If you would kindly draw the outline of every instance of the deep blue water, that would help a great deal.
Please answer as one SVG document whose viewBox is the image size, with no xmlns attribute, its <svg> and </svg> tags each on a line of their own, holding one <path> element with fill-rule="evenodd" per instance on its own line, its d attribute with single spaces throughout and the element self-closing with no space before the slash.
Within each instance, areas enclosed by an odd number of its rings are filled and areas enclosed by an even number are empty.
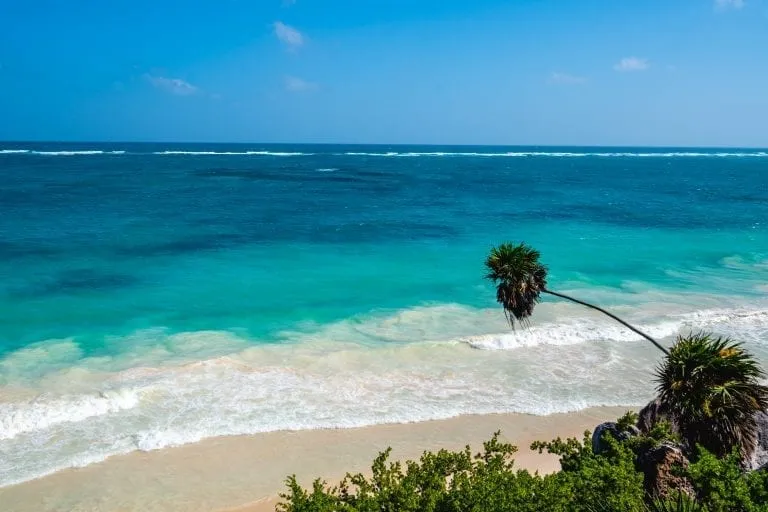
<svg viewBox="0 0 768 512">
<path fill-rule="evenodd" d="M 637 382 L 647 382 L 654 354 L 625 332 L 565 304 L 545 304 L 531 331 L 509 334 L 483 275 L 482 261 L 493 243 L 524 240 L 540 249 L 551 272 L 551 285 L 612 306 L 667 339 L 683 329 L 701 327 L 741 337 L 761 355 L 768 330 L 768 151 L 759 149 L 467 147 L 280 145 L 0 143 L 0 450 L 10 461 L 34 444 L 42 450 L 21 468 L 0 466 L 0 484 L 72 464 L 73 457 L 98 459 L 111 453 L 162 446 L 221 434 L 274 429 L 349 425 L 508 410 L 546 412 L 641 399 L 648 385 L 624 393 L 611 388 L 586 396 L 587 377 L 572 369 L 549 379 L 546 394 L 526 368 L 545 351 L 575 367 L 611 356 L 614 366 L 602 372 L 635 369 Z M 220 378 L 233 380 L 244 394 L 234 409 L 214 412 L 243 420 L 231 429 L 184 420 L 179 410 L 214 414 L 200 394 Z M 321 401 L 312 392 L 334 393 L 359 377 L 358 395 L 303 415 L 280 417 L 268 401 L 290 389 L 298 410 Z M 261 375 L 279 372 L 249 388 L 239 371 L 230 367 L 179 380 L 177 373 L 196 361 L 219 365 L 225 355 Z M 432 379 L 442 383 L 461 360 L 469 380 L 453 383 L 455 394 L 431 396 Z M 45 439 L 78 435 L 91 447 L 45 450 Z M 99 421 L 125 433 L 127 438 L 114 446 L 98 436 Z M 388 386 L 372 389 L 367 379 L 389 375 L 394 367 L 403 372 Z M 467 351 L 467 347 L 504 349 L 493 356 L 497 372 L 488 376 L 489 351 Z M 424 407 L 424 414 L 407 415 L 414 402 Z M 383 405 L 363 410 L 350 404 L 379 402 Z M 425 386 L 396 390 L 413 379 Z M 52 412 L 75 407 L 71 417 Z M 344 384 L 331 377 L 345 374 Z"/>
</svg>

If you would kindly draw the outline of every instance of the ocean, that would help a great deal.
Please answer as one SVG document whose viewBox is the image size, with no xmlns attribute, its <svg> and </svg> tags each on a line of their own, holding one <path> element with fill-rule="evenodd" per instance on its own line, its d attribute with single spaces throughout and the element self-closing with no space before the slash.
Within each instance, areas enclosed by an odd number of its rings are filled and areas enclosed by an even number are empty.
<svg viewBox="0 0 768 512">
<path fill-rule="evenodd" d="M 488 147 L 174 144 L 0 143 L 0 487 L 136 450 L 151 450 L 223 435 L 420 421 L 473 413 L 519 412 L 541 415 L 603 405 L 641 405 L 654 396 L 653 370 L 660 360 L 659 350 L 608 318 L 567 302 L 544 299 L 527 329 L 510 330 L 482 266 L 490 247 L 504 241 L 524 241 L 538 248 L 550 270 L 550 287 L 605 306 L 668 344 L 679 334 L 702 329 L 736 338 L 768 366 L 768 150 L 744 149 Z"/>
</svg>

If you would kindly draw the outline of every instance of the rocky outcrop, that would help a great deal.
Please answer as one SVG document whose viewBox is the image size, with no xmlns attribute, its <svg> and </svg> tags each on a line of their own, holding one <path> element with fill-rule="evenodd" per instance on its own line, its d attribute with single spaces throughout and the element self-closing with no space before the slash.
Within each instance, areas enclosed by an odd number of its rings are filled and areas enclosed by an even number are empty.
<svg viewBox="0 0 768 512">
<path fill-rule="evenodd" d="M 743 461 L 744 467 L 748 470 L 754 470 L 759 468 L 768 467 L 768 412 L 758 412 L 755 416 L 758 428 L 757 434 L 756 447 L 752 455 L 747 460 Z M 648 403 L 640 412 L 637 425 L 641 433 L 647 433 L 660 421 L 668 421 L 671 425 L 673 431 L 677 431 L 677 426 L 673 416 L 664 405 L 663 406 L 658 398 Z"/>
<path fill-rule="evenodd" d="M 642 433 L 648 433 L 658 422 L 663 421 L 669 422 L 675 431 L 675 422 L 667 407 L 662 404 L 660 400 L 656 398 L 641 409 L 637 416 L 639 416 L 637 425 Z"/>
<path fill-rule="evenodd" d="M 599 425 L 594 429 L 592 437 L 592 449 L 594 454 L 599 454 L 609 449 L 604 440 L 604 435 L 611 435 L 615 440 L 624 441 L 640 433 L 639 429 L 633 426 L 627 430 L 621 431 L 615 422 L 606 422 Z"/>
<path fill-rule="evenodd" d="M 695 496 L 695 491 L 691 482 L 683 475 L 683 471 L 688 467 L 689 462 L 680 447 L 672 444 L 665 443 L 640 455 L 637 462 L 644 475 L 644 487 L 649 496 L 662 499 L 674 497 L 679 492 L 691 496 Z"/>
<path fill-rule="evenodd" d="M 768 413 L 764 412 L 760 412 L 755 415 L 755 419 L 758 425 L 756 447 L 752 455 L 746 463 L 747 469 L 751 470 L 768 468 Z"/>
</svg>

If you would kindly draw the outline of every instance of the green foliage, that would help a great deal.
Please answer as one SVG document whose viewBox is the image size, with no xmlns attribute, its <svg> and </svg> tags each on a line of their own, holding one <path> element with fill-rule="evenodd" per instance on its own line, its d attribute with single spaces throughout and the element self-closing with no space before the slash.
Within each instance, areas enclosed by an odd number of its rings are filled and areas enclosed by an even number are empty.
<svg viewBox="0 0 768 512">
<path fill-rule="evenodd" d="M 637 455 L 644 453 L 651 449 L 659 446 L 664 443 L 679 444 L 681 438 L 673 429 L 671 424 L 667 421 L 659 421 L 653 426 L 649 432 L 643 435 L 632 437 L 626 441 L 626 445 Z"/>
<path fill-rule="evenodd" d="M 654 500 L 647 506 L 648 512 L 704 512 L 705 510 L 703 506 L 693 498 L 678 492 L 676 497 L 663 500 L 659 499 Z"/>
<path fill-rule="evenodd" d="M 621 431 L 626 431 L 636 426 L 638 421 L 639 417 L 638 413 L 632 411 L 628 411 L 616 421 L 617 428 Z"/>
<path fill-rule="evenodd" d="M 591 447 L 591 434 L 585 431 L 582 443 L 572 438 L 564 441 L 560 439 L 545 443 L 536 442 L 531 445 L 532 449 L 560 456 L 562 471 L 553 476 L 563 486 L 571 490 L 573 498 L 568 506 L 568 510 L 588 512 L 593 509 L 594 504 L 600 504 L 601 511 L 610 512 L 622 512 L 630 510 L 640 510 L 644 505 L 643 477 L 635 467 L 636 456 L 629 446 L 608 436 L 604 439 L 609 449 L 599 455 L 593 453 Z"/>
<path fill-rule="evenodd" d="M 652 500 L 645 494 L 642 474 L 636 466 L 638 450 L 674 439 L 669 424 L 659 423 L 651 433 L 620 441 L 608 435 L 604 440 L 607 447 L 599 456 L 592 452 L 590 433 L 585 431 L 582 442 L 574 438 L 532 443 L 531 449 L 560 456 L 561 472 L 545 475 L 516 469 L 513 458 L 518 449 L 500 441 L 498 432 L 484 445 L 481 453 L 473 455 L 469 447 L 457 452 L 442 450 L 436 453 L 425 452 L 418 462 L 390 462 L 391 449 L 383 452 L 375 459 L 369 477 L 362 474 L 348 475 L 337 487 L 331 487 L 317 479 L 309 490 L 303 489 L 292 476 L 286 480 L 288 491 L 281 495 L 284 501 L 276 509 L 281 512 L 630 512 L 768 512 L 768 472 L 745 473 L 740 466 L 740 454 L 736 451 L 722 459 L 701 448 L 697 461 L 680 470 L 690 479 L 697 493 L 696 498 L 678 494 L 664 500 Z M 633 416 L 628 415 L 617 421 L 620 426 L 630 427 Z"/>
<path fill-rule="evenodd" d="M 374 460 L 371 479 L 361 474 L 348 475 L 337 488 L 325 488 L 321 482 L 315 482 L 312 493 L 308 493 L 298 486 L 294 477 L 287 479 L 289 491 L 281 496 L 286 501 L 278 506 L 278 510 L 285 512 L 457 512 L 461 511 L 492 512 L 503 510 L 530 512 L 541 510 L 566 511 L 562 504 L 567 502 L 567 490 L 559 489 L 552 478 L 533 475 L 526 471 L 515 471 L 512 457 L 517 450 L 514 446 L 500 442 L 497 434 L 485 444 L 483 453 L 472 456 L 469 447 L 459 452 L 440 451 L 436 453 L 424 452 L 419 462 L 389 463 L 390 450 L 383 452 Z"/>
<path fill-rule="evenodd" d="M 509 323 L 514 327 L 516 321 L 520 323 L 525 323 L 533 312 L 535 305 L 539 302 L 542 291 L 546 289 L 547 269 L 539 260 L 541 253 L 524 243 L 517 244 L 509 243 L 504 243 L 492 249 L 486 260 L 485 265 L 488 272 L 486 278 L 494 282 L 497 287 L 497 300 L 503 307 Z"/>
<path fill-rule="evenodd" d="M 706 512 L 703 506 L 697 502 L 694 498 L 688 496 L 682 493 L 678 493 L 674 498 L 662 499 L 654 499 L 649 502 L 627 510 L 625 512 Z M 590 512 L 604 512 L 611 509 L 601 504 L 590 508 Z"/>
<path fill-rule="evenodd" d="M 768 471 L 757 471 L 746 473 L 741 469 L 739 452 L 735 450 L 728 457 L 720 458 L 705 450 L 700 448 L 698 460 L 689 466 L 688 473 L 700 499 L 706 506 L 705 511 L 710 512 L 768 512 Z"/>
<path fill-rule="evenodd" d="M 674 415 L 681 435 L 691 449 L 699 444 L 719 456 L 727 456 L 735 446 L 741 451 L 742 458 L 749 456 L 755 448 L 757 425 L 753 414 L 768 407 L 768 388 L 758 382 L 764 375 L 756 360 L 739 345 L 726 338 L 714 337 L 706 332 L 678 338 L 669 355 L 657 370 L 658 391 L 660 400 Z"/>
<path fill-rule="evenodd" d="M 634 454 L 627 448 L 614 441 L 607 456 L 592 454 L 588 436 L 583 443 L 572 439 L 537 444 L 538 449 L 561 455 L 567 469 L 551 475 L 541 475 L 515 469 L 513 457 L 516 447 L 499 441 L 498 434 L 484 444 L 483 452 L 472 456 L 469 447 L 459 453 L 442 450 L 437 453 L 424 453 L 419 462 L 395 463 L 389 462 L 390 451 L 385 451 L 375 459 L 370 478 L 360 474 L 347 476 L 338 487 L 329 487 L 317 480 L 311 492 L 303 490 L 292 476 L 287 480 L 288 492 L 280 496 L 286 501 L 278 506 L 284 512 L 493 512 L 503 511 L 526 512 L 550 511 L 555 512 L 588 512 L 595 503 L 604 504 L 606 512 L 640 511 L 643 504 L 642 475 L 634 470 Z"/>
</svg>

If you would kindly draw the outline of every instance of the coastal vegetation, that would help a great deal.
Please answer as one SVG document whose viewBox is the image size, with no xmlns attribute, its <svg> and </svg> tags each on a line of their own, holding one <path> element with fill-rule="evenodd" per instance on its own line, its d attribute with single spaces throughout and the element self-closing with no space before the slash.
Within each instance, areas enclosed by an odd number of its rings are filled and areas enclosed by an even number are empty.
<svg viewBox="0 0 768 512">
<path fill-rule="evenodd" d="M 758 413 L 768 409 L 768 388 L 759 382 L 765 376 L 758 364 L 740 345 L 726 338 L 715 337 L 704 332 L 679 338 L 670 353 L 657 370 L 659 404 L 675 424 L 687 446 L 694 447 L 698 445 L 721 457 L 726 456 L 736 448 L 744 459 L 751 457 L 755 450 L 758 437 Z"/>
<path fill-rule="evenodd" d="M 593 432 L 585 432 L 583 438 L 534 442 L 530 449 L 559 456 L 561 471 L 544 475 L 516 468 L 514 458 L 518 448 L 502 441 L 498 432 L 474 455 L 469 446 L 461 451 L 425 452 L 419 461 L 390 462 L 391 449 L 381 453 L 374 461 L 369 475 L 349 474 L 336 487 L 318 479 L 306 490 L 291 476 L 277 510 L 284 512 L 514 512 L 768 512 L 768 388 L 761 382 L 766 376 L 753 356 L 739 343 L 704 332 L 680 336 L 670 349 L 601 308 L 547 289 L 547 268 L 539 262 L 539 252 L 524 244 L 504 244 L 492 250 L 486 262 L 487 276 L 497 285 L 497 296 L 511 325 L 525 325 L 544 292 L 599 310 L 646 338 L 665 353 L 656 371 L 657 397 L 638 413 L 630 412 L 616 421 L 598 425 Z"/>
<path fill-rule="evenodd" d="M 687 484 L 684 488 L 667 490 L 665 494 L 653 494 L 647 487 L 648 475 L 638 461 L 645 450 L 656 449 L 674 441 L 674 435 L 667 425 L 624 441 L 604 436 L 605 449 L 598 454 L 593 450 L 589 431 L 582 440 L 572 439 L 535 443 L 532 448 L 560 455 L 561 471 L 546 475 L 516 469 L 514 459 L 517 448 L 500 440 L 497 434 L 484 444 L 482 451 L 474 455 L 468 446 L 462 451 L 425 452 L 419 461 L 391 462 L 389 449 L 378 455 L 371 468 L 371 477 L 361 474 L 349 475 L 337 486 L 331 487 L 321 480 L 316 480 L 310 489 L 304 489 L 293 476 L 287 480 L 288 488 L 276 510 L 283 512 L 538 512 L 683 512 L 688 511 L 717 512 L 768 512 L 768 471 L 744 472 L 737 452 L 721 458 L 699 447 L 694 461 L 671 468 L 675 478 Z"/>
</svg>

